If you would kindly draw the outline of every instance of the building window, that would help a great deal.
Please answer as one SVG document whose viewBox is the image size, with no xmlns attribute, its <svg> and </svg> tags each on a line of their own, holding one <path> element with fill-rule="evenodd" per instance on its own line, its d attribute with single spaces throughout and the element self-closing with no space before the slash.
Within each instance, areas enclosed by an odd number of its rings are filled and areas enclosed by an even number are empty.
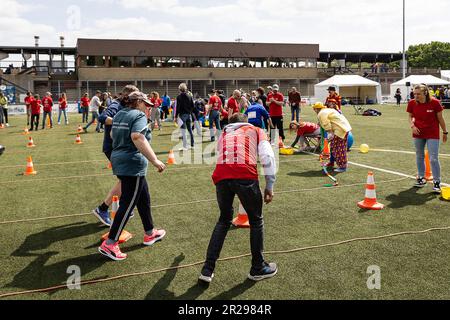
<svg viewBox="0 0 450 320">
<path fill-rule="evenodd" d="M 120 57 L 111 57 L 111 66 L 116 68 L 120 67 L 124 67 L 129 68 L 133 66 L 133 57 L 122 57 L 118 56 Z"/>
<path fill-rule="evenodd" d="M 155 67 L 155 63 L 153 57 L 135 57 L 135 66 L 138 67 Z"/>
</svg>

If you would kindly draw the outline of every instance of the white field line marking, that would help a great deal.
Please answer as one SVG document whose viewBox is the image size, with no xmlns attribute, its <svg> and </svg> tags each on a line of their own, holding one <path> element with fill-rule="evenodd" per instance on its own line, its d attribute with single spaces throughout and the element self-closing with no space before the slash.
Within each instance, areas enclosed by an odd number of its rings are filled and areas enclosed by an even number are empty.
<svg viewBox="0 0 450 320">
<path fill-rule="evenodd" d="M 370 149 L 371 151 L 382 152 L 393 153 L 408 154 L 415 155 L 416 153 L 417 152 L 409 151 L 398 150 L 380 149 Z M 440 157 L 450 157 L 450 154 L 439 154 Z"/>
<path fill-rule="evenodd" d="M 279 195 L 283 194 L 307 192 L 325 190 L 335 190 L 343 188 L 347 188 L 366 185 L 366 183 L 356 183 L 358 184 L 342 185 L 333 188 L 325 187 L 321 187 L 305 189 L 289 190 L 275 192 L 275 195 Z M 73 217 L 84 216 L 90 215 L 93 213 L 82 213 L 80 214 L 75 214 L 55 216 L 38 218 L 7 221 L 0 222 L 0 225 L 12 224 L 15 223 L 30 222 L 57 219 Z M 206 199 L 187 202 L 174 203 L 159 205 L 155 205 L 150 208 L 154 209 L 163 208 L 169 207 L 180 206 L 187 206 L 185 205 L 204 203 L 213 202 L 218 199 Z M 399 179 L 388 180 L 382 181 L 378 181 L 377 184 L 383 184 L 399 182 L 404 180 L 408 178 L 401 178 Z"/>
<path fill-rule="evenodd" d="M 400 172 L 389 170 L 384 169 L 366 165 L 357 163 L 355 162 L 348 161 L 348 163 L 353 165 L 356 166 L 362 167 L 364 168 L 382 172 L 391 174 L 412 179 L 416 179 L 416 177 L 412 175 L 405 174 Z M 440 183 L 444 186 L 450 186 L 450 185 L 445 183 Z M 314 154 L 307 152 L 303 152 L 305 153 L 313 155 Z"/>
</svg>

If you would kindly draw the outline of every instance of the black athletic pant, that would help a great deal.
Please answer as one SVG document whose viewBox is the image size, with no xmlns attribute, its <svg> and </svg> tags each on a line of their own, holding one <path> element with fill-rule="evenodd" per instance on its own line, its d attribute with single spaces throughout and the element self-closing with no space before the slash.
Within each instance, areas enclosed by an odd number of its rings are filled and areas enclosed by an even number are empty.
<svg viewBox="0 0 450 320">
<path fill-rule="evenodd" d="M 35 125 L 35 129 L 38 130 L 40 115 L 38 114 L 33 114 L 35 115 L 31 115 L 31 130 L 33 130 L 34 126 L 32 125 Z"/>
<path fill-rule="evenodd" d="M 7 108 L 3 108 L 4 119 L 5 123 L 6 123 L 10 122 L 8 120 L 8 110 Z"/>
<path fill-rule="evenodd" d="M 213 232 L 208 249 L 206 261 L 202 273 L 206 275 L 213 273 L 227 234 L 232 223 L 233 215 L 233 202 L 236 194 L 238 196 L 241 203 L 248 215 L 250 226 L 250 241 L 252 257 L 252 270 L 259 271 L 264 266 L 263 247 L 263 238 L 264 224 L 262 212 L 263 199 L 258 180 L 235 180 L 226 180 L 219 182 L 216 186 L 217 199 L 220 210 L 220 218 Z"/>
<path fill-rule="evenodd" d="M 276 116 L 272 117 L 271 118 L 273 126 L 279 130 L 279 135 L 284 141 L 285 139 L 283 124 L 283 117 L 281 116 L 274 117 Z M 273 139 L 272 134 L 272 129 L 271 132 L 271 141 Z M 278 143 L 277 141 L 276 143 Z"/>
<path fill-rule="evenodd" d="M 118 176 L 122 184 L 122 194 L 119 205 L 119 209 L 115 217 L 109 233 L 109 239 L 116 242 L 119 240 L 121 234 L 125 227 L 134 208 L 137 207 L 145 232 L 151 231 L 154 227 L 151 212 L 151 201 L 147 182 L 145 176 L 140 177 L 124 176 Z"/>
</svg>

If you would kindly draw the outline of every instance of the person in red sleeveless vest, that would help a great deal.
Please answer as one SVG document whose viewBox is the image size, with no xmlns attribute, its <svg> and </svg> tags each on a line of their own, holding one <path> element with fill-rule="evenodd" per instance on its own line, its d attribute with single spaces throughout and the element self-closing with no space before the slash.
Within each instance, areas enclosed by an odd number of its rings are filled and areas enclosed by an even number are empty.
<svg viewBox="0 0 450 320">
<path fill-rule="evenodd" d="M 272 277 L 277 273 L 277 267 L 275 263 L 267 263 L 263 256 L 263 227 L 264 223 L 262 214 L 263 202 L 263 196 L 260 189 L 258 178 L 257 164 L 258 156 L 263 167 L 266 183 L 264 195 L 264 203 L 269 204 L 273 199 L 273 187 L 275 182 L 276 166 L 275 156 L 266 135 L 263 130 L 249 124 L 246 114 L 236 113 L 230 117 L 229 122 L 219 139 L 217 148 L 218 152 L 217 165 L 212 177 L 216 187 L 217 199 L 220 210 L 220 216 L 211 238 L 207 253 L 207 257 L 199 279 L 205 282 L 211 282 L 214 276 L 214 270 L 228 231 L 232 223 L 233 215 L 233 202 L 236 194 L 247 213 L 250 224 L 250 240 L 252 256 L 252 267 L 247 278 L 257 281 Z"/>
<path fill-rule="evenodd" d="M 335 106 L 331 108 L 333 108 L 339 112 L 342 113 L 341 109 L 342 107 L 342 98 L 336 91 L 336 87 L 332 86 L 328 87 L 329 95 L 326 100 L 325 105 L 330 108 L 329 104 L 335 103 L 334 104 Z"/>
</svg>

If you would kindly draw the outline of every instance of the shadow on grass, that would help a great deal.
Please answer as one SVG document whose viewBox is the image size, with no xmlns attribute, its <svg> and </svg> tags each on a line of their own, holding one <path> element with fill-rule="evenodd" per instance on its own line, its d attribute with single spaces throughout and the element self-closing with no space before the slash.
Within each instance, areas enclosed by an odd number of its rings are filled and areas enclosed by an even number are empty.
<svg viewBox="0 0 450 320">
<path fill-rule="evenodd" d="M 433 193 L 428 193 L 422 194 L 418 193 L 418 188 L 411 187 L 410 189 L 402 191 L 398 194 L 392 194 L 386 197 L 387 200 L 391 202 L 387 207 L 395 209 L 403 208 L 409 206 L 418 206 L 423 205 L 430 201 L 434 200 L 437 196 Z"/>
<path fill-rule="evenodd" d="M 316 170 L 312 170 L 314 171 L 295 172 L 291 172 L 287 174 L 288 176 L 299 177 L 308 177 L 306 178 L 315 177 L 323 177 L 326 175 L 322 172 L 324 171 Z"/>
<path fill-rule="evenodd" d="M 174 269 L 166 272 L 164 276 L 156 283 L 144 299 L 149 300 L 194 300 L 198 298 L 209 286 L 200 281 L 196 284 L 190 288 L 183 294 L 179 296 L 175 296 L 175 294 L 167 289 L 176 276 L 178 269 Z M 176 257 L 171 265 L 172 268 L 176 268 L 186 258 L 182 252 L 180 255 Z"/>
<path fill-rule="evenodd" d="M 71 266 L 76 266 L 80 268 L 82 280 L 95 280 L 107 278 L 110 275 L 105 275 L 92 279 L 87 279 L 86 275 L 100 268 L 107 263 L 115 263 L 97 252 L 84 256 L 72 258 L 51 264 L 47 264 L 51 258 L 59 254 L 59 252 L 51 251 L 40 255 L 24 269 L 15 275 L 12 281 L 4 286 L 4 288 L 19 288 L 28 290 L 32 290 L 65 284 L 69 277 L 74 273 L 67 273 L 68 268 Z M 142 245 L 136 245 L 123 250 L 129 253 L 143 248 Z M 65 290 L 65 288 L 49 292 L 53 294 L 61 290 Z"/>
<path fill-rule="evenodd" d="M 37 253 L 33 251 L 45 250 L 56 242 L 67 241 L 67 249 L 70 255 L 71 245 L 76 238 L 87 236 L 96 233 L 100 230 L 98 224 L 87 224 L 82 222 L 56 227 L 28 236 L 22 245 L 10 255 L 16 257 L 36 257 L 32 262 L 21 271 L 16 274 L 10 283 L 6 284 L 3 288 L 20 288 L 30 290 L 64 284 L 70 276 L 67 272 L 68 266 L 77 266 L 80 268 L 82 277 L 110 262 L 110 260 L 96 252 L 85 256 L 77 257 L 50 264 L 47 263 L 60 253 L 56 251 L 50 251 L 43 253 Z M 136 245 L 126 249 L 126 252 L 142 249 L 142 245 Z"/>
<path fill-rule="evenodd" d="M 246 279 L 243 283 L 239 284 L 232 288 L 212 298 L 211 300 L 231 300 L 241 295 L 246 291 L 251 288 L 257 283 L 248 279 Z"/>
</svg>

